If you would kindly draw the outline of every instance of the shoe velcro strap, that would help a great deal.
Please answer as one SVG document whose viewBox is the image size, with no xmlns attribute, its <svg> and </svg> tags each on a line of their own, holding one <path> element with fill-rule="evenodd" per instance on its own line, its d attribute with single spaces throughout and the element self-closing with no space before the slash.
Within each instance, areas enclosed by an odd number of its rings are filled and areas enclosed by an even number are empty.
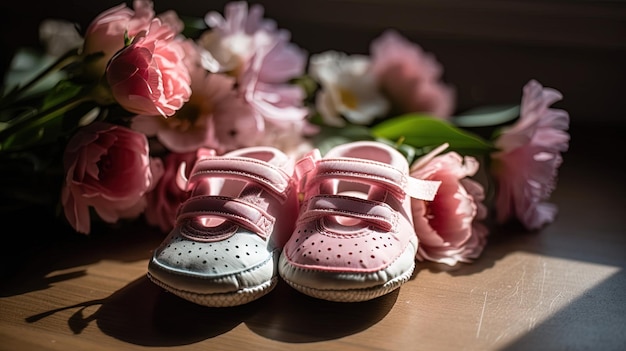
<svg viewBox="0 0 626 351">
<path fill-rule="evenodd" d="M 215 217 L 224 219 L 246 228 L 256 233 L 263 238 L 267 238 L 271 234 L 275 220 L 272 216 L 250 203 L 235 198 L 218 196 L 210 196 L 197 196 L 189 199 L 181 205 L 178 212 L 177 220 L 179 223 L 192 218 L 205 217 Z M 222 236 L 216 236 L 213 240 L 222 240 Z"/>
<path fill-rule="evenodd" d="M 341 216 L 355 218 L 364 221 L 377 227 L 385 231 L 395 231 L 398 220 L 398 214 L 388 205 L 384 203 L 349 196 L 335 195 L 318 195 L 311 197 L 307 202 L 298 221 L 308 221 L 328 216 Z"/>
<path fill-rule="evenodd" d="M 428 200 L 432 200 L 437 192 L 440 182 L 412 178 L 400 170 L 387 164 L 370 160 L 346 158 L 338 158 L 336 159 L 323 159 L 318 161 L 316 167 L 309 176 L 308 181 L 307 188 L 329 179 L 335 179 L 361 182 L 382 187 L 401 198 L 407 195 L 417 199 Z"/>
<path fill-rule="evenodd" d="M 305 190 L 306 184 L 307 175 L 310 171 L 315 169 L 317 162 L 321 159 L 321 155 L 319 149 L 313 149 L 306 154 L 296 162 L 295 167 L 295 173 L 298 186 L 298 192 L 300 193 Z"/>
<path fill-rule="evenodd" d="M 237 179 L 260 184 L 262 186 L 280 199 L 285 200 L 287 196 L 286 191 L 292 178 L 279 168 L 265 162 L 251 158 L 241 157 L 210 157 L 201 160 L 196 163 L 187 182 L 186 190 L 192 189 L 198 181 L 207 177 L 213 177 Z"/>
</svg>

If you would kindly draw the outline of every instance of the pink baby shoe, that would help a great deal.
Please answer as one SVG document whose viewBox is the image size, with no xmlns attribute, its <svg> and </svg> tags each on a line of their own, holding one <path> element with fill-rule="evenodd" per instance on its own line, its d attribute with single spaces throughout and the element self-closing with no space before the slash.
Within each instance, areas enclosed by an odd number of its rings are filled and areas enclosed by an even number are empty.
<svg viewBox="0 0 626 351">
<path fill-rule="evenodd" d="M 302 202 L 294 233 L 285 245 L 279 260 L 279 274 L 290 286 L 309 296 L 330 301 L 353 302 L 369 300 L 386 294 L 398 288 L 410 278 L 414 269 L 418 240 L 414 230 L 410 207 L 411 197 L 432 201 L 441 182 L 415 179 L 408 175 L 409 166 L 405 157 L 393 147 L 383 143 L 371 141 L 358 141 L 334 147 L 322 158 L 317 150 L 312 151 L 296 165 Z"/>
<path fill-rule="evenodd" d="M 276 285 L 278 278 L 277 262 L 283 246 L 293 231 L 298 208 L 297 191 L 294 175 L 294 161 L 279 150 L 271 147 L 250 147 L 231 152 L 222 156 L 208 156 L 197 161 L 192 170 L 188 180 L 184 177 L 184 168 L 179 174 L 179 183 L 192 192 L 190 198 L 180 206 L 175 227 L 155 251 L 148 267 L 148 276 L 152 281 L 166 290 L 182 298 L 203 306 L 218 307 L 241 305 L 257 299 L 271 291 Z"/>
</svg>

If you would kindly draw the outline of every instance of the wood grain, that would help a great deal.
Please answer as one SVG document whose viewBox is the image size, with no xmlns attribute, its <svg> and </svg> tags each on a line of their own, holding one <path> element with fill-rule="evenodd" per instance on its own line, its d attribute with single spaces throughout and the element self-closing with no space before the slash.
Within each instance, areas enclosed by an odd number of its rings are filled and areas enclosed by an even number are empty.
<svg viewBox="0 0 626 351">
<path fill-rule="evenodd" d="M 230 308 L 207 308 L 187 302 L 165 292 L 146 278 L 147 260 L 164 235 L 138 223 L 118 228 L 101 228 L 88 237 L 65 232 L 54 234 L 41 228 L 56 228 L 52 223 L 28 224 L 22 219 L 22 233 L 13 231 L 14 237 L 23 239 L 19 246 L 4 246 L 3 266 L 12 268 L 3 275 L 0 292 L 0 350 L 144 350 L 165 349 L 188 350 L 587 350 L 623 350 L 626 345 L 626 250 L 623 171 L 610 162 L 612 156 L 606 152 L 626 129 L 621 125 L 610 129 L 588 126 L 573 128 L 572 146 L 560 171 L 560 183 L 551 200 L 560 208 L 559 218 L 552 225 L 537 233 L 526 233 L 515 227 L 503 228 L 491 234 L 488 245 L 480 259 L 473 263 L 450 267 L 420 262 L 413 278 L 393 293 L 371 301 L 360 303 L 335 303 L 312 299 L 296 292 L 282 282 L 268 296 L 247 305 Z"/>
<path fill-rule="evenodd" d="M 303 296 L 281 282 L 272 293 L 246 306 L 218 309 L 195 305 L 168 294 L 146 279 L 147 261 L 163 235 L 138 223 L 115 228 L 99 227 L 89 237 L 75 234 L 42 212 L 0 213 L 4 244 L 0 253 L 0 350 L 242 350 L 483 350 L 626 350 L 626 191 L 623 164 L 626 101 L 623 97 L 626 12 L 623 2 L 501 1 L 477 0 L 466 2 L 420 0 L 372 1 L 300 1 L 264 0 L 267 16 L 292 32 L 293 41 L 313 53 L 333 48 L 353 53 L 367 51 L 369 43 L 385 27 L 395 27 L 438 57 L 445 69 L 445 78 L 457 88 L 460 110 L 486 104 L 518 103 L 523 84 L 533 78 L 564 93 L 562 107 L 570 111 L 572 140 L 559 174 L 559 183 L 551 201 L 559 206 L 558 220 L 538 233 L 526 233 L 513 226 L 493 231 L 483 255 L 476 262 L 452 267 L 420 262 L 412 279 L 398 290 L 379 299 L 361 303 L 331 303 Z M 3 71 L 16 47 L 35 42 L 39 20 L 49 17 L 73 20 L 84 26 L 100 12 L 120 2 L 106 0 L 96 5 L 82 1 L 43 2 L 34 14 L 30 2 L 3 3 L 1 22 L 12 30 L 1 31 Z M 209 8 L 220 11 L 226 2 L 156 1 L 157 12 L 174 8 L 184 14 L 200 16 Z"/>
</svg>

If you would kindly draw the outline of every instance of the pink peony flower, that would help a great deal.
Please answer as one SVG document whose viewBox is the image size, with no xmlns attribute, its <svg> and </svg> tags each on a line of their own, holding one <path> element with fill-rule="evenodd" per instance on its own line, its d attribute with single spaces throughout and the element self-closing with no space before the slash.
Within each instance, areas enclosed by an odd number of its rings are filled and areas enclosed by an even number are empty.
<svg viewBox="0 0 626 351">
<path fill-rule="evenodd" d="M 265 123 L 262 117 L 241 97 L 237 95 L 229 95 L 227 98 L 216 104 L 213 113 L 213 117 L 211 121 L 215 143 L 215 150 L 220 154 L 240 148 L 255 145 L 265 131 Z"/>
<path fill-rule="evenodd" d="M 453 266 L 460 262 L 468 262 L 479 257 L 485 247 L 488 230 L 480 221 L 487 217 L 487 208 L 482 202 L 484 198 L 484 191 L 482 185 L 468 177 L 474 176 L 479 167 L 478 161 L 470 156 L 462 157 L 454 152 L 437 155 L 443 148 L 439 148 L 430 154 L 417 161 L 411 168 L 410 175 L 415 178 L 442 181 L 434 200 L 430 202 L 412 199 L 412 210 L 414 225 L 419 241 L 417 259 L 421 261 L 427 260 Z"/>
<path fill-rule="evenodd" d="M 295 121 L 303 120 L 309 113 L 308 109 L 304 106 L 305 92 L 300 86 L 286 83 L 282 84 L 276 83 L 268 83 L 261 80 L 260 70 L 263 63 L 259 63 L 252 66 L 246 70 L 239 85 L 239 90 L 243 95 L 246 100 L 265 120 L 278 126 L 286 126 Z M 263 60 L 259 57 L 254 60 Z"/>
<path fill-rule="evenodd" d="M 421 112 L 445 119 L 449 118 L 453 112 L 455 105 L 455 90 L 441 81 L 442 67 L 432 54 L 426 53 L 417 45 L 412 43 L 393 30 L 388 30 L 371 43 L 372 70 L 377 77 L 383 90 L 399 113 Z"/>
<path fill-rule="evenodd" d="M 93 208 L 101 219 L 109 223 L 115 223 L 121 218 L 135 218 L 142 213 L 146 205 L 144 196 L 156 183 L 163 172 L 161 160 L 151 160 L 149 156 L 148 141 L 144 135 L 120 126 L 101 122 L 95 122 L 80 129 L 67 145 L 64 156 L 65 182 L 63 186 L 61 199 L 66 217 L 72 227 L 78 232 L 88 234 L 90 230 L 90 208 Z"/>
<path fill-rule="evenodd" d="M 105 72 L 105 69 L 108 62 L 116 53 L 124 47 L 124 36 L 126 32 L 130 38 L 134 37 L 142 31 L 147 30 L 155 15 L 153 8 L 153 2 L 146 0 L 134 0 L 133 5 L 134 11 L 126 6 L 126 4 L 121 4 L 103 12 L 92 21 L 86 30 L 82 52 L 82 56 L 88 56 L 92 54 L 99 53 L 103 55 L 89 64 L 90 73 L 95 79 L 99 79 Z"/>
<path fill-rule="evenodd" d="M 524 86 L 519 120 L 513 125 L 502 129 L 494 144 L 500 150 L 492 154 L 492 166 L 490 171 L 497 182 L 496 219 L 500 224 L 516 217 L 528 230 L 536 230 L 553 221 L 557 212 L 557 206 L 546 202 L 556 185 L 557 171 L 562 162 L 561 153 L 568 149 L 570 136 L 567 132 L 569 125 L 569 114 L 564 110 L 548 108 L 554 103 L 562 99 L 560 92 L 543 86 L 533 79 Z"/>
<path fill-rule="evenodd" d="M 179 17 L 177 12 L 173 10 L 168 10 L 162 13 L 157 16 L 163 24 L 167 25 L 172 28 L 175 33 L 182 33 L 185 28 L 185 24 L 183 20 Z"/>
<path fill-rule="evenodd" d="M 191 170 L 191 166 L 195 164 L 196 160 L 213 152 L 208 149 L 198 149 L 197 151 L 185 153 L 168 153 L 164 160 L 164 172 L 155 188 L 146 194 L 147 204 L 145 211 L 146 222 L 150 225 L 159 227 L 162 232 L 167 233 L 174 227 L 176 220 L 178 207 L 191 195 L 177 185 L 177 175 L 183 162 L 186 166 L 187 172 L 186 176 L 188 177 Z"/>
<path fill-rule="evenodd" d="M 171 116 L 187 102 L 191 94 L 191 78 L 184 60 L 185 52 L 183 46 L 183 41 L 175 38 L 176 34 L 172 27 L 163 24 L 158 18 L 153 19 L 147 32 L 142 32 L 133 38 L 132 44 L 118 52 L 110 61 L 106 71 L 106 76 L 114 97 L 121 106 L 129 111 L 137 114 Z"/>
<path fill-rule="evenodd" d="M 200 54 L 197 47 L 192 41 L 185 41 L 184 46 L 186 50 L 186 63 L 190 70 L 192 94 L 189 100 L 182 108 L 169 118 L 165 119 L 160 116 L 140 115 L 133 118 L 131 128 L 150 136 L 156 136 L 160 143 L 171 151 L 178 153 L 187 153 L 203 147 L 214 149 L 220 154 L 242 147 L 251 145 L 257 140 L 264 130 L 264 121 L 235 90 L 235 78 L 221 73 L 209 73 L 202 67 Z"/>
<path fill-rule="evenodd" d="M 278 34 L 287 32 L 277 30 L 276 22 L 263 18 L 264 12 L 263 6 L 256 4 L 249 7 L 245 1 L 234 1 L 226 4 L 223 17 L 219 12 L 212 11 L 206 14 L 205 22 L 211 29 L 203 33 L 198 40 L 198 44 L 211 53 L 221 66 L 220 71 L 228 73 L 233 76 L 240 77 L 243 71 L 249 66 L 259 47 L 273 41 Z M 290 65 L 286 67 L 285 74 L 290 74 L 294 68 L 291 64 L 296 63 L 297 70 L 298 61 L 287 61 Z M 291 56 L 285 54 L 279 55 L 287 58 Z"/>
</svg>

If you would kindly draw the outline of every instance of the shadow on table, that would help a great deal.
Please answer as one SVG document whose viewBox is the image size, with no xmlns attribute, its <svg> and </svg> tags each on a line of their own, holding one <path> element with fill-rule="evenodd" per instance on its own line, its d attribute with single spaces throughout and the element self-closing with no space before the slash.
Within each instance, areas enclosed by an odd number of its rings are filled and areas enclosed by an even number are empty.
<svg viewBox="0 0 626 351">
<path fill-rule="evenodd" d="M 286 342 L 299 343 L 319 341 L 340 338 L 366 329 L 378 322 L 388 313 L 397 298 L 397 291 L 376 299 L 360 303 L 344 303 L 324 301 L 307 297 L 293 290 L 282 282 L 269 294 L 260 299 L 242 306 L 218 308 L 204 307 L 179 298 L 165 291 L 149 281 L 145 276 L 132 282 L 107 298 L 89 301 L 44 312 L 26 318 L 26 323 L 35 323 L 42 319 L 63 311 L 76 310 L 68 320 L 68 327 L 76 334 L 81 334 L 83 330 L 93 322 L 106 334 L 129 343 L 146 346 L 172 346 L 192 344 L 221 335 L 244 323 L 254 332 L 267 338 Z"/>
<path fill-rule="evenodd" d="M 296 291 L 281 281 L 273 292 L 266 297 L 266 301 L 260 311 L 245 322 L 248 328 L 254 332 L 269 339 L 293 343 L 303 343 L 337 339 L 363 331 L 379 322 L 387 315 L 394 305 L 399 293 L 399 289 L 378 298 L 367 301 L 350 303 L 325 301 L 307 296 Z"/>
<path fill-rule="evenodd" d="M 223 334 L 243 323 L 252 331 L 268 339 L 297 343 L 336 339 L 365 330 L 381 320 L 389 313 L 397 298 L 398 291 L 368 302 L 351 304 L 327 302 L 306 297 L 281 284 L 269 295 L 244 306 L 229 308 L 204 308 L 170 295 L 142 277 L 105 299 L 90 301 L 42 313 L 25 319 L 29 324 L 64 310 L 77 310 L 68 321 L 70 329 L 77 334 L 94 321 L 104 333 L 130 343 L 152 346 L 165 346 L 191 344 Z M 554 198 L 560 209 L 559 219 L 540 233 L 528 233 L 517 227 L 508 227 L 491 234 L 486 248 L 479 259 L 470 264 L 461 264 L 453 267 L 427 262 L 418 263 L 415 275 L 426 270 L 454 276 L 477 274 L 491 268 L 512 252 L 524 252 L 551 257 L 625 268 L 623 230 L 624 188 L 621 175 L 623 171 L 606 166 L 600 167 L 594 158 L 570 158 L 561 172 L 564 176 Z M 619 349 L 613 346 L 626 344 L 623 328 L 626 313 L 623 295 L 626 278 L 623 268 L 619 273 L 588 291 L 510 345 L 506 350 L 551 348 L 539 343 L 549 339 L 566 349 L 595 349 Z M 51 255 L 32 261 L 37 265 L 36 274 L 2 289 L 2 297 L 45 288 L 55 281 L 75 278 L 86 273 L 81 270 L 47 278 L 49 271 L 78 267 L 104 259 L 130 261 L 148 258 L 150 252 L 160 241 L 159 237 L 134 227 L 135 232 L 116 233 L 111 238 L 105 235 L 95 240 L 80 240 L 55 246 Z M 593 182 L 598 172 L 608 177 L 605 182 Z M 583 339 L 590 344 L 576 345 L 568 343 Z M 27 259 L 18 256 L 18 265 Z"/>
<path fill-rule="evenodd" d="M 26 318 L 26 323 L 35 323 L 54 314 L 69 310 L 74 311 L 67 324 L 74 334 L 81 334 L 86 327 L 95 322 L 102 332 L 113 337 L 130 343 L 147 346 L 174 346 L 195 343 L 224 333 L 232 329 L 253 314 L 259 305 L 255 304 L 232 308 L 204 308 L 171 295 L 151 282 L 147 277 L 141 277 L 104 299 L 93 300 L 44 312 Z"/>
<path fill-rule="evenodd" d="M 20 236 L 14 236 L 15 240 L 12 244 L 16 249 L 6 250 L 0 257 L 0 280 L 4 283 L 0 287 L 0 297 L 7 297 L 47 289 L 55 283 L 82 277 L 87 274 L 84 267 L 105 260 L 121 262 L 133 262 L 149 259 L 152 251 L 163 240 L 164 235 L 156 229 L 147 226 L 139 221 L 123 224 L 118 227 L 106 225 L 94 225 L 92 233 L 88 235 L 67 232 L 67 228 L 48 218 L 42 222 L 34 221 Z M 61 273 L 50 274 L 57 271 Z"/>
</svg>

